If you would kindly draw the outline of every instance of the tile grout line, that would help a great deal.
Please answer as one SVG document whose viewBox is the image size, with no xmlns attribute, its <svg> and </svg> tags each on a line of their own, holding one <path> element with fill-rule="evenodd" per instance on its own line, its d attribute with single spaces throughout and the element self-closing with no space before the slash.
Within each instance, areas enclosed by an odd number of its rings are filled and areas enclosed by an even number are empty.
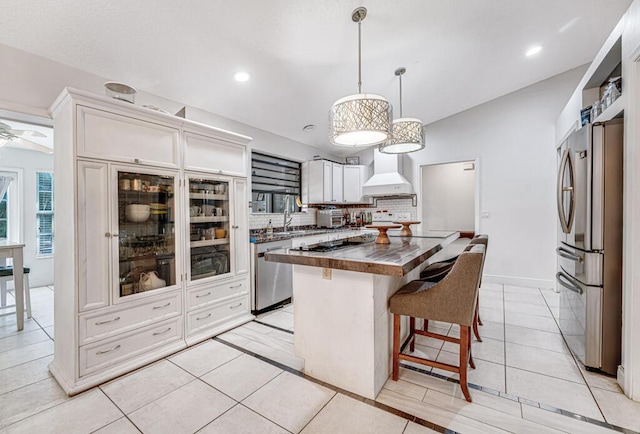
<svg viewBox="0 0 640 434">
<path fill-rule="evenodd" d="M 292 335 L 294 334 L 294 331 L 293 331 L 286 329 L 267 323 L 261 321 L 257 319 L 254 319 L 252 322 L 275 329 Z"/>
<path fill-rule="evenodd" d="M 215 336 L 212 339 L 250 355 L 292 374 L 325 387 L 335 392 L 352 397 L 357 396 L 359 401 L 393 414 L 418 424 L 445 434 L 457 434 L 457 432 L 428 421 L 400 410 L 395 409 L 384 404 L 355 395 L 329 384 L 316 379 L 302 372 L 261 355 L 233 344 Z"/>
<path fill-rule="evenodd" d="M 123 414 L 123 417 L 127 419 L 134 427 L 138 432 L 142 433 L 142 431 L 129 417 L 111 398 L 102 388 L 102 384 L 94 388 L 97 389 Z M 93 431 L 94 432 L 95 432 L 107 426 L 112 424 L 121 419 L 122 418 L 119 418 L 115 420 L 101 427 L 100 427 Z M 93 389 L 88 389 L 91 390 Z"/>
<path fill-rule="evenodd" d="M 640 434 L 640 433 L 626 428 L 613 425 L 607 422 L 604 422 L 566 410 L 516 396 L 483 386 L 477 385 L 472 383 L 468 383 L 469 388 L 475 389 L 482 392 L 486 393 L 523 404 L 562 415 L 572 419 L 588 423 L 628 434 Z M 401 367 L 446 381 L 459 384 L 459 380 L 439 374 L 423 370 L 419 368 L 401 363 Z"/>
<path fill-rule="evenodd" d="M 607 418 L 604 413 L 593 392 L 591 387 L 588 382 L 584 374 L 580 368 L 580 363 L 575 356 L 571 350 L 564 336 L 561 331 L 561 335 L 563 340 L 569 349 L 571 357 L 572 357 L 575 365 L 586 386 L 598 409 L 604 420 L 608 423 Z M 557 326 L 560 331 L 560 326 L 551 309 L 544 295 L 540 290 L 540 292 L 542 297 L 545 302 L 545 304 L 550 311 L 553 319 Z"/>
</svg>

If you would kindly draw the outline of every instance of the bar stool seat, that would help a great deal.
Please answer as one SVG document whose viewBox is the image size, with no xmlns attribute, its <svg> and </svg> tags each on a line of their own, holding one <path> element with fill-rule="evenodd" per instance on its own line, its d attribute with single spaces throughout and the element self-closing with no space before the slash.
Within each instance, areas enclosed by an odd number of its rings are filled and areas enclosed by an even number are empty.
<svg viewBox="0 0 640 434">
<path fill-rule="evenodd" d="M 0 309 L 14 307 L 16 304 L 7 305 L 7 293 L 10 292 L 7 288 L 7 282 L 13 279 L 13 266 L 0 266 Z M 24 293 L 27 318 L 31 318 L 31 309 L 30 288 L 29 279 L 30 267 L 23 267 L 24 281 Z M 14 312 L 1 313 L 0 316 L 4 316 L 16 313 Z"/>
<path fill-rule="evenodd" d="M 390 299 L 390 310 L 393 315 L 393 365 L 392 380 L 397 381 L 399 374 L 399 360 L 406 360 L 458 373 L 462 390 L 467 401 L 472 402 L 467 383 L 467 365 L 475 368 L 471 354 L 471 329 L 476 316 L 476 306 L 482 265 L 485 249 L 484 245 L 474 245 L 468 251 L 461 253 L 450 272 L 439 282 L 415 280 L 403 286 Z M 460 348 L 460 357 L 458 366 L 443 363 L 407 354 L 401 354 L 400 335 L 401 316 L 409 316 L 409 335 L 405 343 L 413 351 L 415 347 L 415 335 L 417 334 L 459 344 Z M 422 318 L 426 321 L 436 320 L 460 325 L 460 339 L 423 330 L 415 330 L 415 318 Z"/>
</svg>

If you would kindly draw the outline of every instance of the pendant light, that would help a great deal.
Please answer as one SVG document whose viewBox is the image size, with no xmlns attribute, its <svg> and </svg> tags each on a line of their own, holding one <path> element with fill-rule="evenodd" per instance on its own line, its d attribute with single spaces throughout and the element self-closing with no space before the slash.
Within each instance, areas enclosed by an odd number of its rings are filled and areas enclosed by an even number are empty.
<svg viewBox="0 0 640 434">
<path fill-rule="evenodd" d="M 390 139 L 391 135 L 392 106 L 384 97 L 378 95 L 361 93 L 361 23 L 368 13 L 365 7 L 359 7 L 352 12 L 352 20 L 358 24 L 358 94 L 347 96 L 336 101 L 331 108 L 329 115 L 329 121 L 330 127 L 329 138 L 332 144 L 347 147 L 365 147 L 383 143 Z"/>
<path fill-rule="evenodd" d="M 379 151 L 385 153 L 392 154 L 396 154 L 414 152 L 425 148 L 423 126 L 420 120 L 415 118 L 402 118 L 402 75 L 406 72 L 406 68 L 401 67 L 395 71 L 395 75 L 399 77 L 400 113 L 400 117 L 392 122 L 392 138 L 385 143 L 379 146 Z"/>
</svg>

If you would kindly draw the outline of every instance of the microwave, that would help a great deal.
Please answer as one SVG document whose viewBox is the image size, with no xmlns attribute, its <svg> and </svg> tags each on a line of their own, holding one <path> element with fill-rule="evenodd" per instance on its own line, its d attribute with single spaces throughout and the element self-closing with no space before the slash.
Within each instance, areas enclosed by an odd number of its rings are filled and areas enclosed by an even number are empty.
<svg viewBox="0 0 640 434">
<path fill-rule="evenodd" d="M 336 228 L 344 226 L 344 218 L 342 210 L 336 209 L 330 210 L 319 210 L 317 213 L 317 226 L 327 228 Z"/>
</svg>

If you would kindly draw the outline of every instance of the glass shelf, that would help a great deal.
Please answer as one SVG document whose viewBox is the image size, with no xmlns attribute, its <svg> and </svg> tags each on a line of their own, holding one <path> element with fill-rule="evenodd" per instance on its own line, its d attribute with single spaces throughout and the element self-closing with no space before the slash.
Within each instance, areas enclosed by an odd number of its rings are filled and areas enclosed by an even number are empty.
<svg viewBox="0 0 640 434">
<path fill-rule="evenodd" d="M 190 247 L 190 281 L 224 275 L 230 273 L 230 268 L 231 247 L 229 237 L 229 190 L 230 186 L 228 181 L 207 178 L 193 177 L 188 177 L 189 200 L 188 204 Z"/>
<path fill-rule="evenodd" d="M 176 285 L 175 245 L 174 204 L 175 177 L 171 176 L 145 174 L 132 172 L 118 171 L 118 228 L 119 250 L 118 272 L 120 288 L 120 296 L 124 297 L 169 286 Z"/>
</svg>

